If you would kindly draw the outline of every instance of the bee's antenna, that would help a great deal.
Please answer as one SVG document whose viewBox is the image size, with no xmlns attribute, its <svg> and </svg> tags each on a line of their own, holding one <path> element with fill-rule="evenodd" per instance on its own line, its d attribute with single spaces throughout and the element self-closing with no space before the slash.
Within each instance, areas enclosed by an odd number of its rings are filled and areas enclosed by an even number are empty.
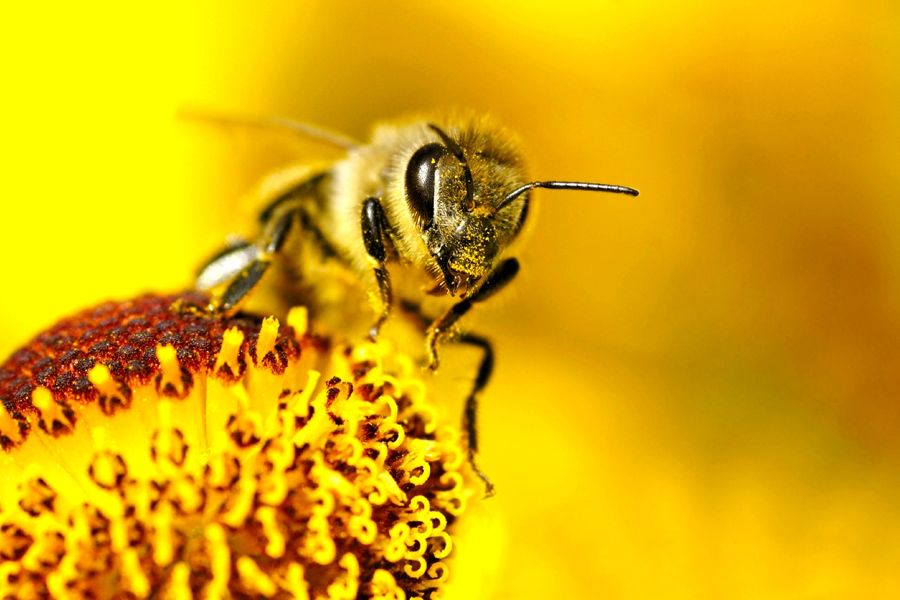
<svg viewBox="0 0 900 600">
<path fill-rule="evenodd" d="M 499 211 L 522 194 L 533 188 L 559 189 L 616 193 L 625 194 L 633 196 L 639 195 L 639 191 L 629 187 L 617 185 L 583 182 L 555 181 L 538 181 L 536 182 L 530 182 L 518 188 L 509 194 L 496 206 L 495 211 Z"/>
<path fill-rule="evenodd" d="M 463 165 L 466 189 L 466 208 L 467 212 L 471 212 L 474 208 L 474 186 L 471 171 L 465 156 L 463 149 L 442 130 L 437 126 L 433 124 L 427 125 L 439 136 L 444 144 L 450 151 Z"/>
</svg>

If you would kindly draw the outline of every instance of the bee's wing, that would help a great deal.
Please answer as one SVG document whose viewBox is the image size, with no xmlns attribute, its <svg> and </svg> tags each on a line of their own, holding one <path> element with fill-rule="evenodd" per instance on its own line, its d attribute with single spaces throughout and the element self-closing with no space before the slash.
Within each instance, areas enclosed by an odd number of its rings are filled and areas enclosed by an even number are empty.
<svg viewBox="0 0 900 600">
<path fill-rule="evenodd" d="M 181 109 L 177 115 L 181 118 L 227 127 L 240 127 L 264 129 L 287 133 L 344 150 L 349 150 L 359 146 L 358 142 L 347 136 L 313 125 L 280 117 L 271 117 L 229 114 L 199 109 Z"/>
</svg>

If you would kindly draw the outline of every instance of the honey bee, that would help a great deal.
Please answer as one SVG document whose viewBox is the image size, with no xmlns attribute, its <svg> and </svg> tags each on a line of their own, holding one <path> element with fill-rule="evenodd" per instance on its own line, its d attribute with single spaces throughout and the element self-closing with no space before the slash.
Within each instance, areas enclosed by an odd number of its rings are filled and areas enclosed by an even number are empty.
<svg viewBox="0 0 900 600">
<path fill-rule="evenodd" d="M 259 215 L 259 232 L 255 238 L 231 244 L 205 264 L 197 279 L 197 288 L 211 294 L 210 311 L 227 314 L 236 310 L 276 264 L 295 288 L 308 287 L 301 301 L 315 305 L 346 302 L 340 294 L 325 299 L 323 273 L 333 274 L 370 293 L 375 310 L 368 333 L 374 341 L 395 308 L 412 318 L 423 329 L 428 367 L 434 371 L 439 365 L 438 345 L 447 338 L 482 350 L 481 362 L 465 404 L 463 427 L 467 437 L 470 463 L 491 495 L 493 487 L 474 461 L 478 446 L 476 420 L 477 402 L 493 371 L 494 353 L 488 339 L 470 332 L 457 333 L 457 322 L 474 307 L 506 287 L 519 272 L 519 261 L 508 253 L 528 218 L 531 191 L 537 188 L 639 194 L 635 189 L 616 185 L 567 181 L 532 181 L 527 177 L 521 149 L 509 132 L 487 118 L 473 115 L 445 115 L 379 124 L 366 144 L 307 125 L 279 119 L 253 119 L 203 116 L 206 120 L 283 128 L 334 146 L 344 153 L 343 158 L 321 167 L 301 168 L 286 179 Z M 434 298 L 444 302 L 434 313 Z"/>
</svg>

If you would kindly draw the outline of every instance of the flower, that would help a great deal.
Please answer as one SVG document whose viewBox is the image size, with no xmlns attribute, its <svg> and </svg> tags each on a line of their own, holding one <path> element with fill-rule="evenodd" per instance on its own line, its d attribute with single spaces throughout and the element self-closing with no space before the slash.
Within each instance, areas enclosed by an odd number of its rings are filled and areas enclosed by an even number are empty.
<svg viewBox="0 0 900 600">
<path fill-rule="evenodd" d="M 284 326 L 274 318 L 243 314 L 217 318 L 193 307 L 204 304 L 202 296 L 190 295 L 148 295 L 124 302 L 105 304 L 66 319 L 34 338 L 0 367 L 0 439 L 3 474 L 0 489 L 0 597 L 146 597 L 159 594 L 175 598 L 203 597 L 390 598 L 433 597 L 448 579 L 454 526 L 474 493 L 458 429 L 440 423 L 410 360 L 380 344 L 352 345 L 309 332 L 305 310 L 293 308 Z"/>
</svg>

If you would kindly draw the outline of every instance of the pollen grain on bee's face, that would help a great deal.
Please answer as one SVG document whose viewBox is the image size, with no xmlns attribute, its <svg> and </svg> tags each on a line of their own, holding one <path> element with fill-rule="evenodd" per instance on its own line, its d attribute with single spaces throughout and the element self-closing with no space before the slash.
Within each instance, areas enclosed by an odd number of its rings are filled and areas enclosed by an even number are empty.
<svg viewBox="0 0 900 600">
<path fill-rule="evenodd" d="M 410 361 L 380 344 L 350 346 L 309 332 L 304 309 L 292 309 L 284 326 L 275 319 L 244 314 L 216 318 L 199 309 L 205 299 L 197 295 L 147 296 L 124 302 L 107 303 L 64 320 L 34 338 L 0 367 L 0 438 L 4 475 L 0 484 L 0 590 L 15 597 L 111 597 L 124 592 L 134 595 L 332 598 L 433 596 L 448 580 L 454 527 L 473 494 L 457 428 L 440 424 Z"/>
</svg>

